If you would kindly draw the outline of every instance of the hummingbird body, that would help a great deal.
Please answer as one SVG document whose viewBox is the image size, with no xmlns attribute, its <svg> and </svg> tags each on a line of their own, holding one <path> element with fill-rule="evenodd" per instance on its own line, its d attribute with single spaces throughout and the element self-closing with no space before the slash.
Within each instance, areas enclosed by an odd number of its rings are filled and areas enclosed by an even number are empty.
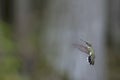
<svg viewBox="0 0 120 80">
<path fill-rule="evenodd" d="M 89 51 L 88 62 L 91 64 L 89 65 L 94 65 L 95 54 L 93 49 L 92 46 L 89 46 L 87 47 Z"/>
</svg>

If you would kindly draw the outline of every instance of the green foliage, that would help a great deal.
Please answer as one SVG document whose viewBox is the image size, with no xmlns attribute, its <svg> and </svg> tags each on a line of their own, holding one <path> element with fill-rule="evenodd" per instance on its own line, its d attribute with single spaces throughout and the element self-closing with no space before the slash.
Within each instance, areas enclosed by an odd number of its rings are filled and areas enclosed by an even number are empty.
<svg viewBox="0 0 120 80">
<path fill-rule="evenodd" d="M 0 24 L 0 48 L 2 48 L 2 51 L 6 52 L 4 53 L 9 53 L 13 52 L 15 47 L 14 48 L 14 44 L 11 37 L 12 34 L 10 33 L 12 33 L 9 25 L 6 24 L 2 22 Z"/>
<path fill-rule="evenodd" d="M 15 51 L 16 49 L 14 41 L 12 39 L 12 33 L 11 26 L 5 23 L 1 22 L 0 23 L 0 80 L 23 80 L 17 77 L 20 77 L 18 76 L 18 72 L 21 66 L 21 62 L 19 58 L 16 57 L 15 52 L 17 51 Z"/>
<path fill-rule="evenodd" d="M 0 65 L 1 63 L 0 69 L 0 73 L 3 73 L 1 74 L 6 73 L 4 74 L 9 73 L 17 72 L 18 69 L 19 71 L 20 66 L 20 62 L 21 64 L 20 59 L 19 61 L 16 57 L 10 56 L 5 56 L 1 62 Z"/>
</svg>

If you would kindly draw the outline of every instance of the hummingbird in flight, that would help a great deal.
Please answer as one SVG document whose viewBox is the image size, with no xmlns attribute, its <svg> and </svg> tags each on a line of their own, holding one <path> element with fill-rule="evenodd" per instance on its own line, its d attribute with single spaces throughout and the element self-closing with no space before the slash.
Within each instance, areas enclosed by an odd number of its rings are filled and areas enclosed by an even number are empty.
<svg viewBox="0 0 120 80">
<path fill-rule="evenodd" d="M 95 55 L 94 50 L 91 44 L 86 41 L 85 41 L 81 39 L 79 40 L 81 41 L 80 44 L 72 44 L 82 52 L 87 54 L 88 55 L 87 60 L 88 61 L 90 65 L 94 65 L 95 61 Z M 82 44 L 83 43 L 85 44 Z"/>
</svg>

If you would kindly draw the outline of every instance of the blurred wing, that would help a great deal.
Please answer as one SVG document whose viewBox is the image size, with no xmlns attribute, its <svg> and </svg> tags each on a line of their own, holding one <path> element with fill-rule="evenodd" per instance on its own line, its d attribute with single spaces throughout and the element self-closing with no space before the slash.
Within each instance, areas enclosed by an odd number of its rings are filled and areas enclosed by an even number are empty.
<svg viewBox="0 0 120 80">
<path fill-rule="evenodd" d="M 79 44 L 73 44 L 74 47 L 79 49 L 81 51 L 89 55 L 89 51 L 87 47 L 84 46 Z"/>
<path fill-rule="evenodd" d="M 80 44 L 90 46 L 92 46 L 90 43 L 81 39 L 80 40 Z"/>
</svg>

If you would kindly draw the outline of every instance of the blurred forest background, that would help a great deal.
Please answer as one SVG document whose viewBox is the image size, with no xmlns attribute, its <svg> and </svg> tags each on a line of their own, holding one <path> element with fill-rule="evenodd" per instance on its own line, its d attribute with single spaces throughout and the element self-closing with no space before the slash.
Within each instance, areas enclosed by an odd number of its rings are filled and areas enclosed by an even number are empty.
<svg viewBox="0 0 120 80">
<path fill-rule="evenodd" d="M 120 22 L 120 0 L 0 0 L 0 80 L 120 80 Z M 89 65 L 89 64 L 86 60 L 87 55 L 78 50 L 73 48 L 71 44 L 75 43 L 79 43 L 80 39 L 90 42 L 95 50 L 96 57 L 94 66 Z"/>
</svg>

